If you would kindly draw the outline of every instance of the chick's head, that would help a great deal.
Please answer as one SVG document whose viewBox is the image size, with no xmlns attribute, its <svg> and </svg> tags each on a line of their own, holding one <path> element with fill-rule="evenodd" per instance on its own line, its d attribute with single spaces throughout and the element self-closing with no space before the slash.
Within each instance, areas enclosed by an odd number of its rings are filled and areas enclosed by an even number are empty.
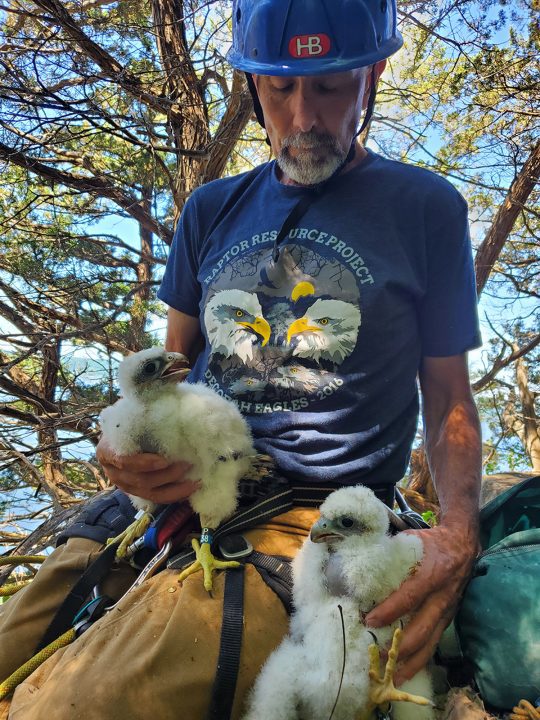
<svg viewBox="0 0 540 720">
<path fill-rule="evenodd" d="M 133 354 L 125 358 L 119 366 L 118 379 L 121 392 L 123 396 L 143 393 L 149 390 L 156 390 L 167 383 L 176 383 L 182 380 L 189 373 L 188 360 L 182 353 L 170 352 L 160 347 L 154 347 Z"/>
<path fill-rule="evenodd" d="M 329 495 L 320 508 L 321 518 L 313 525 L 310 535 L 312 542 L 319 543 L 325 542 L 331 547 L 336 547 L 351 537 L 358 538 L 380 537 L 388 533 L 389 523 L 388 509 L 369 488 L 362 486 L 355 486 L 342 488 Z"/>
</svg>

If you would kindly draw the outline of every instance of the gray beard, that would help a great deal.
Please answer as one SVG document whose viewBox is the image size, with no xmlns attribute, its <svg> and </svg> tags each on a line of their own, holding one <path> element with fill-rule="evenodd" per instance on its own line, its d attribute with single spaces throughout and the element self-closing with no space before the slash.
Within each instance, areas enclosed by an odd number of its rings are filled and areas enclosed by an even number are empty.
<svg viewBox="0 0 540 720">
<path fill-rule="evenodd" d="M 336 139 L 329 135 L 309 131 L 305 133 L 297 133 L 284 139 L 277 160 L 278 166 L 290 179 L 299 184 L 308 186 L 317 184 L 326 180 L 335 172 L 344 161 L 347 154 L 339 145 Z M 300 149 L 300 153 L 293 157 L 288 150 L 292 147 Z M 307 145 L 324 151 L 321 153 L 306 149 L 302 150 Z"/>
</svg>

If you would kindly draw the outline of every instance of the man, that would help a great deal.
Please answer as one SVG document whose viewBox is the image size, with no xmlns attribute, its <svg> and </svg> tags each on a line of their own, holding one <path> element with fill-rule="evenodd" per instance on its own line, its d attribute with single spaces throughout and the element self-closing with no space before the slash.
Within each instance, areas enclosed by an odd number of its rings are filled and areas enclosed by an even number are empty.
<svg viewBox="0 0 540 720">
<path fill-rule="evenodd" d="M 193 193 L 182 215 L 159 296 L 169 305 L 166 348 L 190 355 L 202 330 L 206 345 L 195 361 L 190 380 L 202 380 L 236 401 L 249 420 L 258 449 L 273 456 L 280 472 L 297 486 L 319 487 L 366 484 L 391 504 L 394 486 L 405 471 L 417 422 L 417 376 L 421 384 L 427 451 L 441 506 L 439 526 L 423 532 L 424 560 L 413 577 L 365 618 L 369 626 L 381 626 L 408 612 L 414 615 L 404 635 L 397 683 L 411 677 L 426 663 L 454 611 L 477 552 L 477 516 L 480 475 L 480 432 L 468 379 L 466 351 L 479 345 L 472 266 L 464 200 L 447 182 L 425 171 L 386 160 L 365 149 L 356 139 L 362 113 L 371 114 L 376 85 L 388 57 L 401 46 L 393 3 L 372 0 L 332 1 L 331 18 L 322 0 L 235 0 L 231 63 L 248 74 L 257 111 L 277 160 L 240 176 L 213 182 Z M 97 455 L 112 482 L 125 491 L 163 504 L 183 500 L 195 490 L 187 465 L 148 454 L 117 458 L 101 443 Z M 271 552 L 288 555 L 291 548 L 276 544 Z"/>
<path fill-rule="evenodd" d="M 262 107 L 264 125 L 277 161 L 274 167 L 248 175 L 245 188 L 235 178 L 200 190 L 199 215 L 187 205 L 160 295 L 169 304 L 167 348 L 189 354 L 200 328 L 198 313 L 201 311 L 207 344 L 195 367 L 195 379 L 218 379 L 217 385 L 234 398 L 239 376 L 250 374 L 259 393 L 238 392 L 236 398 L 250 420 L 260 447 L 276 457 L 284 472 L 296 480 L 355 482 L 377 487 L 400 480 L 416 420 L 414 382 L 417 367 L 423 396 L 426 446 L 442 510 L 440 525 L 422 534 L 427 555 L 415 577 L 367 617 L 368 624 L 386 624 L 406 612 L 415 612 L 401 648 L 402 667 L 397 681 L 410 677 L 426 663 L 454 610 L 477 550 L 476 532 L 479 484 L 480 484 L 480 429 L 469 385 L 465 352 L 479 343 L 473 309 L 473 281 L 466 233 L 464 201 L 437 177 L 395 163 L 385 163 L 355 141 L 362 110 L 366 110 L 374 84 L 384 69 L 385 56 L 400 46 L 399 33 L 390 31 L 370 53 L 378 62 L 362 67 L 362 56 L 345 57 L 352 43 L 347 27 L 340 27 L 343 48 L 339 61 L 319 52 L 330 37 L 322 17 L 303 19 L 319 3 L 296 3 L 283 29 L 283 3 L 237 2 L 232 64 L 252 74 L 257 99 Z M 358 294 L 345 286 L 345 276 L 336 312 L 358 301 L 361 318 L 358 321 L 357 343 L 371 345 L 354 364 L 337 353 L 309 353 L 310 336 L 324 331 L 324 325 L 301 331 L 287 342 L 277 329 L 265 347 L 264 340 L 253 333 L 255 360 L 233 361 L 224 350 L 213 352 L 211 308 L 218 305 L 219 293 L 235 285 L 231 278 L 251 258 L 256 265 L 247 282 L 236 279 L 237 287 L 255 294 L 271 325 L 277 324 L 276 306 L 285 313 L 289 328 L 303 313 L 290 307 L 304 300 L 302 308 L 325 302 L 315 298 L 338 296 L 336 285 L 320 270 L 315 286 L 313 267 L 331 258 L 331 271 L 345 274 L 347 268 L 358 287 Z M 159 460 L 142 456 L 122 461 L 122 470 L 105 454 L 100 456 L 113 482 L 125 490 L 165 503 L 188 496 L 193 486 L 182 481 L 182 468 L 172 465 L 159 470 Z M 305 231 L 300 251 L 283 249 L 283 272 L 271 260 L 272 238 L 304 187 L 327 181 L 338 170 L 340 184 L 332 180 L 297 224 Z M 364 392 L 365 384 L 350 375 L 368 370 L 375 404 L 367 407 L 374 417 L 370 424 L 350 425 L 358 418 L 349 407 L 343 422 L 342 407 L 326 412 L 331 399 L 317 400 L 323 388 Z M 428 254 L 441 254 L 426 270 L 420 289 L 402 267 L 420 260 L 400 246 L 404 233 L 429 244 Z M 274 366 L 285 369 L 300 363 L 304 372 L 320 373 L 314 390 L 311 374 L 298 393 L 283 393 L 280 397 L 271 381 L 277 376 Z M 377 414 L 384 417 L 380 403 L 401 390 L 401 404 L 379 432 L 388 442 L 377 441 Z M 347 228 L 341 218 L 340 197 L 358 204 Z M 306 296 L 287 306 L 281 300 L 303 282 Z M 272 46 L 274 28 L 279 26 L 285 38 L 281 55 Z M 193 222 L 209 217 L 205 236 L 193 238 Z M 240 187 L 243 195 L 223 211 L 228 195 Z M 299 409 L 274 411 L 272 397 Z M 415 335 L 411 327 L 416 321 L 425 325 L 425 336 Z M 428 217 L 431 228 L 421 227 L 418 204 Z M 204 268 L 196 267 L 194 252 L 205 253 Z M 307 247 L 322 254 L 314 260 L 304 260 Z M 336 24 L 344 21 L 344 5 L 335 9 Z M 316 205 L 326 222 L 309 218 Z M 239 253 L 220 264 L 226 248 Z M 379 4 L 357 3 L 357 13 Z M 264 381 L 267 403 L 260 401 L 260 386 Z M 353 17 L 349 24 L 363 44 Z M 362 216 L 371 211 L 373 216 L 361 227 Z M 408 396 L 398 386 L 405 381 L 409 384 Z M 350 440 L 360 430 L 370 437 Z M 403 452 L 394 452 L 389 434 Z M 308 413 L 298 406 L 308 398 Z M 439 233 L 420 240 L 423 232 Z M 331 456 L 338 452 L 343 456 L 337 461 Z M 249 206 L 260 202 L 251 215 Z M 358 196 L 369 192 L 369 201 Z"/>
</svg>

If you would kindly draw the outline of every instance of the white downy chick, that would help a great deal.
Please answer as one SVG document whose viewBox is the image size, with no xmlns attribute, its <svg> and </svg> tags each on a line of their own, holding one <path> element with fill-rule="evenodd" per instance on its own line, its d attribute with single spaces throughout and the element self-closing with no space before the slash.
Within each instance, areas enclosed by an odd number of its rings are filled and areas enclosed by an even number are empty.
<svg viewBox="0 0 540 720">
<path fill-rule="evenodd" d="M 188 373 L 186 357 L 179 353 L 169 352 L 160 347 L 154 347 L 134 354 L 124 359 L 119 368 L 119 383 L 122 396 L 115 404 L 101 411 L 100 420 L 103 437 L 111 448 L 120 455 L 148 452 L 157 453 L 173 461 L 183 460 L 193 465 L 188 478 L 200 481 L 200 487 L 189 499 L 194 511 L 199 514 L 203 527 L 215 528 L 236 510 L 239 479 L 249 470 L 255 452 L 249 427 L 235 404 L 219 395 L 202 383 L 192 384 L 178 382 Z M 152 513 L 156 506 L 153 502 L 129 495 L 136 508 Z"/>
<path fill-rule="evenodd" d="M 321 517 L 313 527 L 310 536 L 293 562 L 294 586 L 293 595 L 295 611 L 291 620 L 290 633 L 268 660 L 256 681 L 245 720 L 328 720 L 338 696 L 332 720 L 355 720 L 369 703 L 369 647 L 374 640 L 363 624 L 364 614 L 398 588 L 422 558 L 422 543 L 419 537 L 405 534 L 389 535 L 389 513 L 385 505 L 366 486 L 345 487 L 329 495 L 320 508 Z M 433 708 L 405 702 L 394 702 L 392 717 L 396 720 L 430 720 L 433 716 Z M 402 686 L 401 690 L 431 699 L 432 692 L 429 674 L 424 670 Z M 397 621 L 393 626 L 375 630 L 377 641 L 384 648 L 391 639 L 395 628 L 400 626 Z M 341 688 L 338 692 L 343 665 L 343 632 L 346 645 L 346 659 Z M 340 607 L 343 614 L 343 628 L 340 616 Z"/>
</svg>

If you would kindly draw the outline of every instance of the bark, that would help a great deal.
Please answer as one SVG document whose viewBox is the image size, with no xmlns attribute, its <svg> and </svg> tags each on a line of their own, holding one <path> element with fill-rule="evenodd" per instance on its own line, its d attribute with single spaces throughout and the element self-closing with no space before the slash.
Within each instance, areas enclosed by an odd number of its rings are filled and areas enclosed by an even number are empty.
<svg viewBox="0 0 540 720">
<path fill-rule="evenodd" d="M 504 357 L 504 348 L 499 357 L 497 357 L 489 371 L 471 385 L 474 394 L 475 394 L 486 388 L 495 378 L 498 373 L 503 369 L 514 363 L 534 349 L 540 342 L 540 333 L 522 347 L 515 345 L 512 351 L 508 356 Z"/>
<path fill-rule="evenodd" d="M 153 253 L 153 235 L 145 228 L 140 226 L 141 258 L 136 267 L 136 273 L 138 284 L 138 289 L 134 296 L 130 314 L 131 319 L 130 328 L 130 336 L 128 340 L 128 349 L 136 352 L 143 349 L 148 310 L 148 303 L 151 297 L 151 285 L 153 264 L 149 260 Z M 151 211 L 152 188 L 147 186 L 143 191 L 143 199 L 141 203 L 147 212 Z"/>
<path fill-rule="evenodd" d="M 253 103 L 243 73 L 235 71 L 233 77 L 233 81 L 228 103 L 227 109 L 221 121 L 212 143 L 210 154 L 202 182 L 208 182 L 221 176 L 232 151 L 246 125 L 253 113 Z"/>
<path fill-rule="evenodd" d="M 424 445 L 421 445 L 411 452 L 410 469 L 407 485 L 403 492 L 407 501 L 411 507 L 419 512 L 424 512 L 430 509 L 438 517 L 439 506 L 438 497 L 433 483 L 425 450 Z"/>
<path fill-rule="evenodd" d="M 38 430 L 38 441 L 41 446 L 49 446 L 40 453 L 41 458 L 44 486 L 56 506 L 68 504 L 73 500 L 74 494 L 68 487 L 68 482 L 62 468 L 62 460 L 59 448 L 54 446 L 58 443 L 57 431 L 54 425 Z M 40 392 L 49 405 L 54 405 L 60 366 L 60 341 L 48 344 L 42 348 L 43 363 L 42 367 Z"/>
<path fill-rule="evenodd" d="M 519 424 L 518 434 L 529 456 L 533 471 L 540 473 L 540 419 L 537 414 L 535 404 L 535 396 L 529 386 L 529 380 L 527 364 L 522 357 L 516 363 L 516 374 L 517 386 L 521 401 L 522 414 L 522 418 Z"/>
<path fill-rule="evenodd" d="M 171 108 L 168 113 L 170 126 L 176 149 L 201 150 L 206 152 L 210 139 L 207 110 L 203 90 L 190 59 L 185 33 L 184 12 L 182 0 L 152 0 L 152 9 L 158 48 L 165 73 L 165 92 L 171 103 Z M 177 217 L 190 193 L 200 184 L 207 158 L 188 157 L 178 153 L 177 158 L 177 176 L 173 191 Z"/>
<path fill-rule="evenodd" d="M 533 148 L 528 158 L 513 181 L 503 202 L 500 206 L 485 237 L 476 254 L 475 265 L 477 284 L 477 291 L 479 295 L 483 290 L 504 245 L 513 228 L 518 215 L 524 207 L 540 176 L 540 141 Z"/>
</svg>

